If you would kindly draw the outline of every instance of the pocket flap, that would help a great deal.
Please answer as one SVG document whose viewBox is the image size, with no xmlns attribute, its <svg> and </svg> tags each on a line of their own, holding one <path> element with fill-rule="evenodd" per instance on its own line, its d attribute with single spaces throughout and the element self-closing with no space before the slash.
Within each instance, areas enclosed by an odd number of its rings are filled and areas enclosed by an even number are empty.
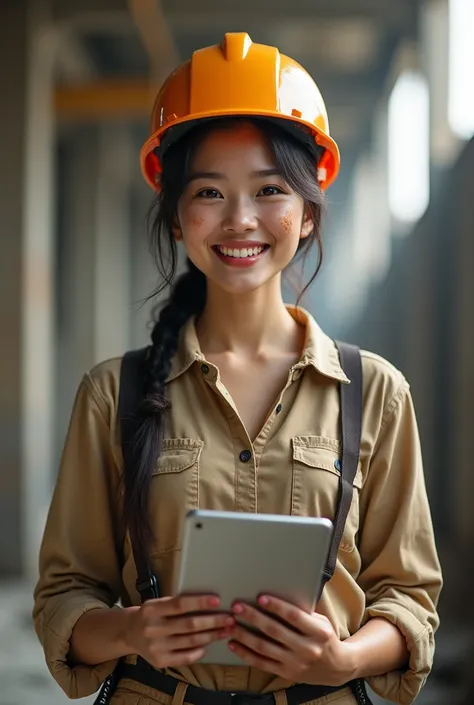
<svg viewBox="0 0 474 705">
<path fill-rule="evenodd" d="M 296 437 L 292 439 L 293 445 L 293 459 L 311 468 L 322 469 L 340 476 L 340 442 L 335 439 L 313 436 L 307 436 L 305 437 Z M 360 460 L 359 462 L 353 484 L 356 488 L 360 489 L 363 483 L 363 479 Z"/>
<path fill-rule="evenodd" d="M 203 441 L 191 439 L 182 438 L 178 439 L 165 439 L 162 444 L 161 454 L 157 460 L 154 470 L 153 475 L 168 473 L 179 473 L 191 467 L 197 463 L 203 446 Z"/>
</svg>

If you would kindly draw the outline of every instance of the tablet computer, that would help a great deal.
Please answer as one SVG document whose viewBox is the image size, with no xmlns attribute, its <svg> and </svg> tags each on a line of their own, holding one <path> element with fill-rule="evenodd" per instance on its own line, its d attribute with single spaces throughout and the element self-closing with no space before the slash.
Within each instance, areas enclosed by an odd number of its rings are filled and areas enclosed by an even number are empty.
<svg viewBox="0 0 474 705">
<path fill-rule="evenodd" d="M 186 517 L 184 525 L 183 545 L 180 563 L 174 586 L 174 594 L 219 594 L 223 611 L 230 610 L 236 600 L 256 605 L 257 597 L 263 593 L 279 597 L 298 606 L 309 613 L 314 611 L 321 584 L 323 570 L 326 563 L 333 526 L 330 520 L 323 518 L 201 510 L 192 510 Z M 226 639 L 211 644 L 201 662 L 228 665 L 242 665 L 242 660 L 228 649 Z"/>
</svg>

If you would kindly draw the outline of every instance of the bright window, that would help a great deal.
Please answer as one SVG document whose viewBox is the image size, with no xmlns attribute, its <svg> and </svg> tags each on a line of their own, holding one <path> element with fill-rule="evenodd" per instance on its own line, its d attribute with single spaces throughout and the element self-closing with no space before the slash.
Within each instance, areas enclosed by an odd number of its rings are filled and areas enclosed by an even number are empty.
<svg viewBox="0 0 474 705">
<path fill-rule="evenodd" d="M 460 138 L 469 139 L 474 135 L 474 0 L 449 0 L 449 93 L 448 114 L 451 128 Z"/>
<path fill-rule="evenodd" d="M 389 201 L 391 212 L 395 219 L 403 223 L 414 223 L 422 216 L 426 209 L 429 201 L 429 98 L 427 82 L 420 73 L 413 71 L 405 71 L 399 77 L 390 96 L 388 114 Z"/>
</svg>

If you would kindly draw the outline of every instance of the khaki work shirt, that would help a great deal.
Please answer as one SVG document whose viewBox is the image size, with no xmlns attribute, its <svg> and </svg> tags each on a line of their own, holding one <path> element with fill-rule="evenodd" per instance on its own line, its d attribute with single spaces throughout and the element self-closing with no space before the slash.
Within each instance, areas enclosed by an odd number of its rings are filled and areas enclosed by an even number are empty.
<svg viewBox="0 0 474 705">
<path fill-rule="evenodd" d="M 150 511 L 156 539 L 150 560 L 160 579 L 164 596 L 169 594 L 180 556 L 180 528 L 186 513 L 194 508 L 334 517 L 338 487 L 339 429 L 339 383 L 348 384 L 335 346 L 306 312 L 288 308 L 306 327 L 306 342 L 299 362 L 290 369 L 286 385 L 257 438 L 252 443 L 216 368 L 201 353 L 193 319 L 183 329 L 166 388 L 173 407 L 166 417 L 163 447 L 155 468 L 150 497 Z M 384 617 L 397 626 L 406 639 L 410 655 L 408 670 L 368 678 L 369 685 L 384 698 L 406 705 L 414 701 L 431 668 L 438 617 L 435 608 L 442 583 L 425 487 L 417 427 L 408 384 L 400 372 L 380 357 L 363 351 L 363 425 L 360 462 L 355 479 L 353 500 L 340 547 L 335 575 L 326 587 L 318 609 L 330 619 L 340 639 L 346 639 L 372 617 Z M 121 359 L 117 358 L 101 364 L 85 375 L 78 390 L 40 554 L 40 577 L 35 593 L 34 621 L 51 673 L 70 698 L 91 695 L 116 664 L 109 662 L 92 667 L 67 664 L 70 634 L 79 617 L 90 609 L 137 605 L 141 601 L 135 587 L 136 573 L 129 539 L 120 522 L 122 460 L 117 409 Z M 193 665 L 173 672 L 182 680 L 211 690 L 273 692 L 291 685 L 279 677 L 245 666 Z M 126 705 L 149 703 L 143 689 L 130 683 L 111 702 Z M 244 462 L 243 450 L 251 451 L 250 461 Z M 157 696 L 156 702 L 170 702 L 165 696 Z"/>
</svg>

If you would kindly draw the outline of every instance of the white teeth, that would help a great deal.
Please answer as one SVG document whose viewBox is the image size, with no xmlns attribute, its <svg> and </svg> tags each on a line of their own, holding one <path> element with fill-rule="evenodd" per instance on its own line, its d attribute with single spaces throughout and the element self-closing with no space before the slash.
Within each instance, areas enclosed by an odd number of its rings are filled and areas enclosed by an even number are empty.
<svg viewBox="0 0 474 705">
<path fill-rule="evenodd" d="M 240 250 L 236 248 L 232 249 L 228 248 L 224 246 L 217 246 L 218 251 L 226 256 L 237 258 L 243 258 L 255 256 L 259 255 L 264 249 L 263 245 L 252 248 L 244 248 Z"/>
</svg>

